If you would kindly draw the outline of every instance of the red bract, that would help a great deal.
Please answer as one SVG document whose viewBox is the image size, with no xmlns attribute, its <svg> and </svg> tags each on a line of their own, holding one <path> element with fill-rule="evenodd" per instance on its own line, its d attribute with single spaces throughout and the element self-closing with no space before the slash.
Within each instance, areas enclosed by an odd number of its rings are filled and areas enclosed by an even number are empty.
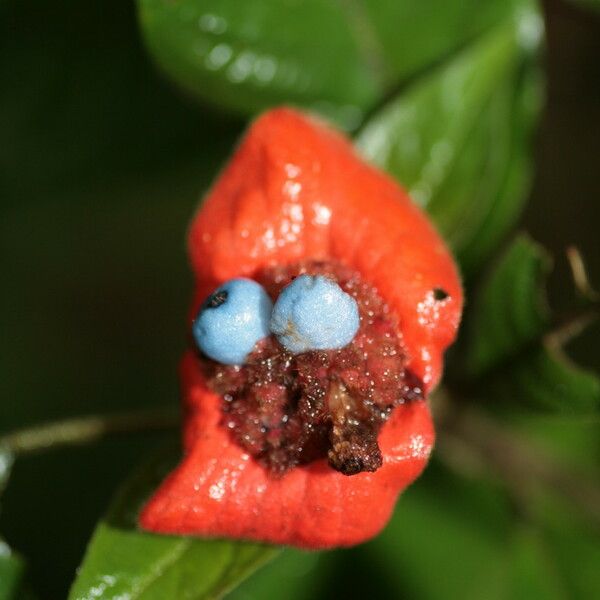
<svg viewBox="0 0 600 600">
<path fill-rule="evenodd" d="M 349 265 L 378 290 L 398 320 L 410 370 L 422 380 L 428 392 L 441 376 L 443 351 L 454 339 L 462 307 L 462 293 L 457 270 L 445 246 L 427 219 L 395 182 L 360 159 L 346 139 L 322 123 L 290 109 L 276 109 L 256 120 L 194 219 L 189 236 L 189 252 L 197 281 L 192 313 L 217 285 L 232 277 L 251 276 L 267 266 L 296 263 L 305 260 L 333 260 Z M 418 476 L 426 464 L 435 437 L 427 403 L 417 400 L 396 407 L 377 438 L 383 455 L 383 466 L 375 472 L 346 476 L 332 469 L 324 459 L 294 468 L 277 478 L 237 445 L 222 423 L 221 398 L 208 389 L 194 352 L 190 351 L 182 362 L 182 380 L 185 410 L 184 459 L 147 504 L 140 518 L 142 527 L 155 532 L 249 539 L 312 548 L 354 545 L 376 534 L 387 522 L 398 494 Z"/>
</svg>

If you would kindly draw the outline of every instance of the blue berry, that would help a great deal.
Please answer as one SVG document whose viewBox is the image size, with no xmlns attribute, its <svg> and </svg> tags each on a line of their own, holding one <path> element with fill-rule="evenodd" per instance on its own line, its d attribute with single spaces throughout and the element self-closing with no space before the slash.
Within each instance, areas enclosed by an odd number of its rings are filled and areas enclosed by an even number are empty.
<svg viewBox="0 0 600 600">
<path fill-rule="evenodd" d="M 203 353 L 217 362 L 234 365 L 243 364 L 257 342 L 270 334 L 269 325 L 272 308 L 272 302 L 263 287 L 255 281 L 241 278 L 229 280 L 213 292 L 204 302 L 192 326 L 193 335 L 198 346 Z"/>
<path fill-rule="evenodd" d="M 339 349 L 349 344 L 354 337 L 359 327 L 359 313 L 356 301 L 341 289 L 339 285 L 324 276 L 301 275 L 293 280 L 281 293 L 274 306 L 271 321 L 271 331 L 275 334 L 282 345 L 293 353 L 300 353 L 312 350 Z"/>
</svg>

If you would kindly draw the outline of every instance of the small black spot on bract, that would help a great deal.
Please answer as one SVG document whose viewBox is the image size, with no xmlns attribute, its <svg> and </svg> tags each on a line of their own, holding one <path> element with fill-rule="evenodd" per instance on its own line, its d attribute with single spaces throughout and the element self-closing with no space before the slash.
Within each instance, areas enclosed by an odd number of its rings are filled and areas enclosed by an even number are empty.
<svg viewBox="0 0 600 600">
<path fill-rule="evenodd" d="M 449 296 L 448 292 L 447 292 L 442 288 L 435 288 L 433 291 L 433 295 L 435 300 L 438 301 L 442 301 L 448 298 Z"/>
<path fill-rule="evenodd" d="M 216 308 L 224 304 L 227 300 L 228 296 L 228 292 L 226 290 L 222 290 L 214 293 L 206 300 L 204 304 L 205 308 Z"/>
</svg>

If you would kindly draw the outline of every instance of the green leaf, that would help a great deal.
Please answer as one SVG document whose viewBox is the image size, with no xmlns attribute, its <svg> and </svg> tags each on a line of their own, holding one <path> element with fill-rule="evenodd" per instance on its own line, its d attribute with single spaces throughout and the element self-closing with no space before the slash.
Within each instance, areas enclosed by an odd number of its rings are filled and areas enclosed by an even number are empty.
<svg viewBox="0 0 600 600">
<path fill-rule="evenodd" d="M 536 341 L 550 327 L 550 314 L 544 292 L 543 284 L 551 266 L 550 258 L 543 248 L 524 235 L 520 235 L 513 242 L 495 266 L 480 290 L 471 311 L 469 324 L 470 342 L 467 357 L 468 371 L 471 377 L 478 377 L 498 364 L 509 361 L 516 354 Z"/>
<path fill-rule="evenodd" d="M 348 7 L 354 6 L 355 14 L 363 21 L 371 21 L 375 36 L 380 42 L 383 53 L 397 82 L 402 81 L 421 70 L 425 66 L 438 62 L 466 42 L 470 41 L 500 21 L 513 11 L 515 6 L 522 4 L 522 0 L 489 0 L 483 3 L 479 0 L 429 0 L 425 2 L 416 2 L 412 0 L 360 0 L 346 3 Z M 359 12 L 361 5 L 364 12 Z"/>
<path fill-rule="evenodd" d="M 402 593 L 402 597 L 426 599 L 453 598 L 502 598 L 497 589 L 504 576 L 502 546 L 508 536 L 509 522 L 506 500 L 493 489 L 476 482 L 464 481 L 429 468 L 424 478 L 400 498 L 394 516 L 382 534 L 366 548 L 374 561 Z"/>
<path fill-rule="evenodd" d="M 509 500 L 502 489 L 485 481 L 468 479 L 433 466 L 428 471 L 424 479 L 401 498 L 391 522 L 383 534 L 367 547 L 373 561 L 406 597 L 437 600 L 443 598 L 506 600 L 520 598 L 560 599 L 567 597 L 562 593 L 563 584 L 558 576 L 553 574 L 545 559 L 536 530 L 530 530 L 514 519 Z"/>
<path fill-rule="evenodd" d="M 535 507 L 530 507 L 534 510 L 536 521 L 541 525 L 546 556 L 551 556 L 553 560 L 554 573 L 562 578 L 569 593 L 568 598 L 600 598 L 600 572 L 597 567 L 600 562 L 600 540 L 597 527 L 590 526 L 589 522 L 573 511 L 573 507 L 552 496 L 543 496 Z"/>
<path fill-rule="evenodd" d="M 358 136 L 357 146 L 364 156 L 390 173 L 410 191 L 412 198 L 427 210 L 457 255 L 466 274 L 472 274 L 512 226 L 522 209 L 531 174 L 529 150 L 531 134 L 540 106 L 540 79 L 535 57 L 541 34 L 541 17 L 533 8 L 524 3 L 510 19 L 505 19 L 488 33 L 442 64 L 427 76 L 418 80 L 372 118 Z"/>
<path fill-rule="evenodd" d="M 118 495 L 107 516 L 97 527 L 69 596 L 71 600 L 122 598 L 149 600 L 170 598 L 193 599 L 214 599 L 222 597 L 252 572 L 277 554 L 278 549 L 262 545 L 241 542 L 202 540 L 196 538 L 154 535 L 136 530 L 136 517 L 140 506 L 173 465 L 173 457 L 171 452 L 154 460 L 128 483 Z"/>
<path fill-rule="evenodd" d="M 537 600 L 557 600 L 569 598 L 565 583 L 556 571 L 555 562 L 549 552 L 542 534 L 539 530 L 531 526 L 518 525 L 512 533 L 511 548 L 508 565 L 508 597 L 512 600 L 527 600 L 533 598 Z"/>
<path fill-rule="evenodd" d="M 600 380 L 597 374 L 575 365 L 560 349 L 542 341 L 538 347 L 528 352 L 505 372 L 496 376 L 490 384 L 495 396 L 502 399 L 513 398 L 521 404 L 537 409 L 575 414 L 588 414 L 596 411 L 600 405 Z"/>
<path fill-rule="evenodd" d="M 223 108 L 244 114 L 251 114 L 281 103 L 292 103 L 313 109 L 328 115 L 347 128 L 353 128 L 361 121 L 364 110 L 370 108 L 390 88 L 481 32 L 510 10 L 510 2 L 491 0 L 483 4 L 475 0 L 431 0 L 426 3 L 416 3 L 411 0 L 351 0 L 347 2 L 332 2 L 328 0 L 255 0 L 248 2 L 233 0 L 138 0 L 141 27 L 147 46 L 158 63 L 174 80 L 199 98 Z"/>
<path fill-rule="evenodd" d="M 0 539 L 0 600 L 9 600 L 17 597 L 17 594 L 20 588 L 24 571 L 24 564 L 20 557 L 12 551 L 6 543 Z"/>
<path fill-rule="evenodd" d="M 327 109 L 330 104 L 332 116 L 350 125 L 360 116 L 360 109 L 371 104 L 381 92 L 384 77 L 379 55 L 367 56 L 368 50 L 361 47 L 351 24 L 345 16 L 342 4 L 325 0 L 309 0 L 302 2 L 216 0 L 200 2 L 193 0 L 174 2 L 167 0 L 139 0 L 141 25 L 147 45 L 162 68 L 187 89 L 201 98 L 241 113 L 253 113 L 273 104 L 292 102 L 315 108 Z"/>
<path fill-rule="evenodd" d="M 542 248 L 524 235 L 517 238 L 500 259 L 483 284 L 474 302 L 467 323 L 467 337 L 463 355 L 468 377 L 476 382 L 479 395 L 513 401 L 543 410 L 583 414 L 596 410 L 600 404 L 600 380 L 597 375 L 573 364 L 562 351 L 560 329 L 553 321 L 545 299 L 543 283 L 550 267 L 550 259 Z"/>
<path fill-rule="evenodd" d="M 544 505 L 532 515 L 523 515 L 517 510 L 505 488 L 484 478 L 474 479 L 454 470 L 450 472 L 434 461 L 420 481 L 402 496 L 390 524 L 380 536 L 365 547 L 374 569 L 393 584 L 399 597 L 437 600 L 444 598 L 507 600 L 529 599 L 558 600 L 596 597 L 600 583 L 597 536 L 563 513 L 557 518 L 552 518 L 546 502 L 553 496 L 542 494 Z M 528 510 L 533 510 L 535 502 L 527 503 Z"/>
<path fill-rule="evenodd" d="M 514 412 L 511 419 L 507 419 L 507 414 L 503 415 L 504 421 L 508 421 L 512 430 L 522 439 L 527 439 L 535 446 L 543 449 L 545 453 L 555 457 L 565 468 L 587 473 L 588 479 L 600 479 L 600 461 L 598 460 L 599 436 L 598 422 L 594 417 L 577 419 L 565 419 L 564 415 L 553 413 L 543 415 L 538 412 Z"/>
<path fill-rule="evenodd" d="M 331 574 L 333 553 L 302 551 L 290 548 L 285 550 L 269 564 L 252 575 L 231 593 L 227 595 L 227 600 L 257 600 L 275 598 L 285 596 L 285 600 L 312 600 L 321 596 L 320 592 L 324 582 Z"/>
</svg>

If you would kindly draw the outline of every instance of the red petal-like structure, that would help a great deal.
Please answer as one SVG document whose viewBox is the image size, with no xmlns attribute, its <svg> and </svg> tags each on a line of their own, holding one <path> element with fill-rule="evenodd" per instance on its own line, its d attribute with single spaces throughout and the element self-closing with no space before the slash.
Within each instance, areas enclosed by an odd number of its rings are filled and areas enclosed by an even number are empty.
<svg viewBox="0 0 600 600">
<path fill-rule="evenodd" d="M 364 162 L 344 137 L 316 119 L 288 108 L 272 110 L 256 120 L 195 216 L 189 234 L 189 251 L 197 282 L 192 314 L 213 289 L 230 277 L 251 276 L 264 267 L 308 260 L 336 260 L 352 267 L 379 292 L 397 318 L 412 372 L 422 379 L 428 391 L 441 376 L 443 351 L 455 338 L 462 308 L 462 291 L 456 267 L 446 247 L 426 217 L 391 178 Z M 384 465 L 375 472 L 346 476 L 330 468 L 325 459 L 295 468 L 276 478 L 243 450 L 222 425 L 221 398 L 208 389 L 195 355 L 190 351 L 182 362 L 182 382 L 185 407 L 184 458 L 147 504 L 140 517 L 141 527 L 158 532 L 215 537 L 234 537 L 311 548 L 353 545 L 379 533 L 389 518 L 398 494 L 420 474 L 426 463 L 435 439 L 427 403 L 417 400 L 397 407 L 378 435 Z"/>
</svg>

